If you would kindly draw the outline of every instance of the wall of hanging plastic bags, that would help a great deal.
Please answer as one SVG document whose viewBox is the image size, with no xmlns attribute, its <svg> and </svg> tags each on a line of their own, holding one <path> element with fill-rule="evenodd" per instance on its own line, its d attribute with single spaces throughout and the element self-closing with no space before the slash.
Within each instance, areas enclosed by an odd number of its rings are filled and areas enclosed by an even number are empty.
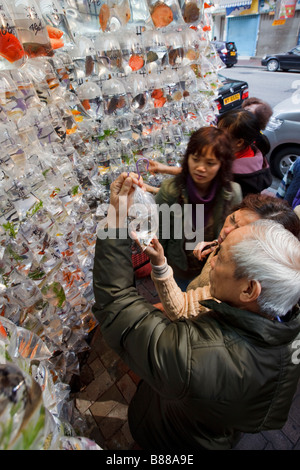
<svg viewBox="0 0 300 470">
<path fill-rule="evenodd" d="M 81 436 L 84 426 L 70 399 L 70 378 L 79 372 L 78 354 L 88 350 L 87 336 L 97 327 L 91 308 L 93 304 L 92 273 L 96 227 L 104 212 L 109 199 L 109 184 L 122 171 L 136 171 L 137 160 L 149 158 L 173 165 L 179 165 L 191 131 L 214 122 L 216 111 L 214 102 L 219 84 L 217 71 L 224 66 L 208 40 L 212 22 L 208 5 L 202 0 L 9 0 L 0 0 L 0 137 L 1 141 L 0 198 L 0 449 L 100 449 L 96 444 Z M 141 166 L 139 170 L 150 185 L 159 186 L 163 176 L 152 176 Z"/>
</svg>

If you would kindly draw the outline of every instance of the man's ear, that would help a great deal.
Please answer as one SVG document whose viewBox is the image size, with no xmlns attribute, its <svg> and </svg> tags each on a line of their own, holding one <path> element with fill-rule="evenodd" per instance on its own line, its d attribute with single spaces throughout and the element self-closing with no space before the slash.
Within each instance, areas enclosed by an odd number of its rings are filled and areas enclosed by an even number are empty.
<svg viewBox="0 0 300 470">
<path fill-rule="evenodd" d="M 243 286 L 240 292 L 240 299 L 243 303 L 247 303 L 256 301 L 259 296 L 261 292 L 261 285 L 259 281 L 253 280 L 247 280 Z"/>
</svg>

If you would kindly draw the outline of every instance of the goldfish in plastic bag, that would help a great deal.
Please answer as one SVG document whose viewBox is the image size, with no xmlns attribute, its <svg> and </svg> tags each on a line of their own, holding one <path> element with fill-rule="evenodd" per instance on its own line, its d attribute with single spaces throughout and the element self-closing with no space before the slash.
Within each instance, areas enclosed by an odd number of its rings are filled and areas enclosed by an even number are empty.
<svg viewBox="0 0 300 470">
<path fill-rule="evenodd" d="M 122 0 L 118 5 L 117 1 L 110 2 L 109 0 L 107 4 L 102 4 L 99 13 L 99 21 L 102 31 L 110 30 L 114 31 L 119 29 L 127 24 L 131 16 L 130 8 L 128 0 Z"/>
<path fill-rule="evenodd" d="M 15 35 L 6 31 L 0 30 L 0 55 L 11 63 L 15 62 L 23 57 L 25 53 L 21 43 Z"/>
<path fill-rule="evenodd" d="M 172 10 L 169 6 L 164 3 L 160 2 L 157 2 L 154 6 L 151 15 L 152 20 L 155 26 L 155 27 L 159 28 L 168 26 L 173 20 L 173 14 Z"/>
</svg>

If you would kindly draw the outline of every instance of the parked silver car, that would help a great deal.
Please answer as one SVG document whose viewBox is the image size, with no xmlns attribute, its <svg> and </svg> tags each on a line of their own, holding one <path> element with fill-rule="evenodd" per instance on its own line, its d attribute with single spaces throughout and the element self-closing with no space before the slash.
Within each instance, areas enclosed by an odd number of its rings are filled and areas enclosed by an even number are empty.
<svg viewBox="0 0 300 470">
<path fill-rule="evenodd" d="M 297 156 L 300 156 L 300 94 L 294 95 L 292 97 L 281 102 L 273 108 L 273 114 L 264 132 L 270 141 L 271 149 L 267 156 L 272 173 L 276 176 L 281 179 L 291 164 L 295 161 Z"/>
</svg>

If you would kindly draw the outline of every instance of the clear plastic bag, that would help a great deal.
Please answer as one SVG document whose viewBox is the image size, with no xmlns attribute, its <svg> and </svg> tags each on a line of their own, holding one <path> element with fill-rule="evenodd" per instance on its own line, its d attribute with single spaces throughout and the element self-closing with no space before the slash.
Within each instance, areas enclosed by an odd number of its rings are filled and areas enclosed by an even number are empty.
<svg viewBox="0 0 300 470">
<path fill-rule="evenodd" d="M 23 65 L 26 61 L 26 56 L 21 42 L 17 32 L 15 24 L 5 0 L 0 0 L 0 19 L 1 23 L 0 38 L 0 70 L 4 70 L 8 69 L 17 68 Z"/>
<path fill-rule="evenodd" d="M 147 0 L 148 5 L 153 23 L 156 28 L 165 28 L 169 27 L 174 28 L 174 26 L 180 25 L 184 23 L 182 17 L 180 8 L 177 0 L 164 0 L 166 1 L 158 0 Z"/>
<path fill-rule="evenodd" d="M 0 441 L 2 450 L 36 450 L 41 449 L 41 444 L 44 439 L 44 434 L 45 412 L 43 405 L 41 391 L 37 383 L 28 375 L 23 373 L 15 364 L 0 364 L 0 383 L 1 387 L 0 410 Z"/>
<path fill-rule="evenodd" d="M 102 450 L 95 442 L 87 438 L 83 437 L 71 437 L 63 436 L 60 440 L 60 450 Z"/>
<path fill-rule="evenodd" d="M 185 22 L 185 23 L 190 24 L 198 23 L 202 17 L 203 13 L 203 8 L 204 4 L 203 0 L 184 0 L 180 2 L 182 15 Z"/>
<path fill-rule="evenodd" d="M 158 230 L 158 222 L 159 224 L 157 206 L 151 193 L 145 191 L 136 185 L 133 195 L 133 201 L 128 212 L 129 223 L 128 227 L 129 233 L 134 239 L 135 237 L 143 250 L 148 246 Z M 133 231 L 135 235 L 131 235 Z"/>
<path fill-rule="evenodd" d="M 12 0 L 9 4 L 13 18 L 14 19 L 18 34 L 22 43 L 25 53 L 30 57 L 49 56 L 53 56 L 54 52 L 49 38 L 44 20 L 38 4 L 35 0 Z"/>
<path fill-rule="evenodd" d="M 69 25 L 66 15 L 59 1 L 57 0 L 44 0 L 39 2 L 39 4 L 43 18 L 45 22 L 47 31 L 50 38 L 50 41 L 53 48 L 54 49 L 62 47 L 70 47 L 74 46 L 74 37 Z"/>
<path fill-rule="evenodd" d="M 124 28 L 130 19 L 131 15 L 131 12 L 128 0 L 106 0 L 101 2 L 101 6 L 99 12 L 99 21 L 102 32 L 109 31 L 114 32 Z"/>
</svg>

